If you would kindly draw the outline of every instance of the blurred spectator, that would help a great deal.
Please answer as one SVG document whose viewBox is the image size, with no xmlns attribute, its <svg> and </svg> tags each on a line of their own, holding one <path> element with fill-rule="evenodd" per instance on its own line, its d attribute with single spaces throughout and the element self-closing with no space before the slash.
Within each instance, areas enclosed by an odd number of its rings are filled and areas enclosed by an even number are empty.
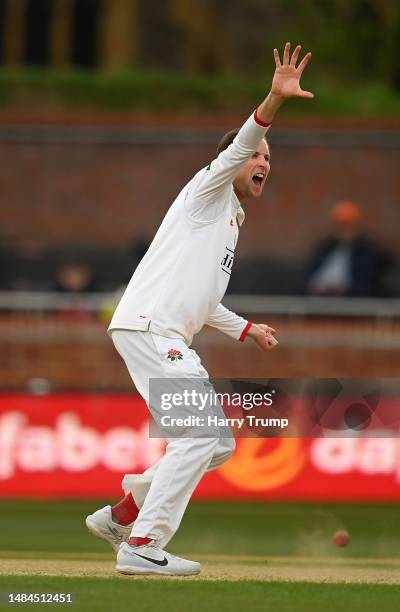
<svg viewBox="0 0 400 612">
<path fill-rule="evenodd" d="M 73 320 L 86 320 L 95 319 L 97 315 L 96 311 L 88 310 L 81 302 L 80 295 L 98 290 L 94 280 L 92 268 L 85 261 L 76 259 L 78 260 L 67 260 L 59 264 L 55 272 L 55 281 L 53 287 L 54 291 L 68 294 L 68 301 L 59 309 L 54 312 L 59 318 Z"/>
<path fill-rule="evenodd" d="M 53 289 L 58 292 L 79 293 L 86 293 L 96 291 L 96 284 L 94 280 L 93 273 L 89 265 L 83 262 L 77 261 L 75 262 L 68 262 L 62 263 L 57 267 L 55 283 Z"/>
<path fill-rule="evenodd" d="M 362 214 L 360 207 L 355 202 L 345 201 L 340 201 L 333 208 L 331 212 L 331 219 L 334 225 L 332 235 L 323 240 L 314 248 L 306 268 L 305 292 L 311 295 L 328 296 L 368 296 L 379 295 L 382 274 L 391 262 L 387 254 L 377 248 L 361 230 L 360 225 Z"/>
</svg>

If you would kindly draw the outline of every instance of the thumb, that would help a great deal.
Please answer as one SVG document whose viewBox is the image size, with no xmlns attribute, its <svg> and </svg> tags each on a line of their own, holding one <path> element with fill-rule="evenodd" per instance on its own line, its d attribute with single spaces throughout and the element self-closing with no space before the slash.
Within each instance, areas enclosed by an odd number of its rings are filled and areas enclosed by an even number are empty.
<svg viewBox="0 0 400 612">
<path fill-rule="evenodd" d="M 309 91 L 300 90 L 300 97 L 309 98 L 311 99 L 315 97 L 313 93 Z"/>
</svg>

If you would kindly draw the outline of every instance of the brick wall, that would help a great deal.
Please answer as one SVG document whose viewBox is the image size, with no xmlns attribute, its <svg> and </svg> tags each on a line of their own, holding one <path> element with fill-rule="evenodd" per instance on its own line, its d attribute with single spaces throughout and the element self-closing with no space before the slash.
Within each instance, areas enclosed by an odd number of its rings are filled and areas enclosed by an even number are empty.
<svg viewBox="0 0 400 612">
<path fill-rule="evenodd" d="M 1 164 L 0 169 L 0 235 L 18 243 L 33 239 L 44 245 L 57 245 L 73 242 L 120 247 L 141 235 L 152 237 L 172 200 L 186 181 L 213 156 L 213 147 L 209 145 L 165 145 L 17 144 L 3 141 L 0 145 Z M 400 221 L 398 160 L 398 148 L 348 147 L 288 147 L 277 146 L 272 148 L 272 172 L 262 200 L 247 206 L 247 220 L 240 237 L 239 254 L 268 254 L 301 257 L 328 228 L 327 215 L 332 204 L 338 199 L 351 198 L 361 203 L 365 212 L 364 223 L 371 236 L 393 250 L 398 250 L 398 229 Z"/>
<path fill-rule="evenodd" d="M 400 366 L 400 327 L 398 323 L 366 321 L 365 322 L 305 320 L 266 318 L 277 330 L 280 343 L 279 348 L 267 353 L 260 352 L 249 339 L 244 344 L 236 342 L 217 331 L 207 328 L 197 336 L 194 346 L 212 377 L 231 377 L 259 378 L 280 377 L 398 377 Z M 0 389 L 11 388 L 25 389 L 31 378 L 44 378 L 48 380 L 52 388 L 58 390 L 68 388 L 99 390 L 114 390 L 131 389 L 132 385 L 125 366 L 106 333 L 106 324 L 93 320 L 63 320 L 53 317 L 11 316 L 6 318 L 3 314 L 0 318 L 0 340 L 2 348 L 0 355 Z"/>
</svg>

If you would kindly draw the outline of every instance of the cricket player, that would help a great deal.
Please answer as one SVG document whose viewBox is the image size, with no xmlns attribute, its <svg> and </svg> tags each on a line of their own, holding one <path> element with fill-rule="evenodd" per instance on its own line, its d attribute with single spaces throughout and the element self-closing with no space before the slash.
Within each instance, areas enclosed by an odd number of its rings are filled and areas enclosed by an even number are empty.
<svg viewBox="0 0 400 612">
<path fill-rule="evenodd" d="M 147 252 L 135 271 L 113 316 L 109 329 L 114 345 L 124 361 L 134 383 L 156 420 L 161 411 L 160 406 L 149 405 L 149 380 L 155 378 L 172 380 L 185 378 L 205 380 L 209 377 L 198 356 L 190 347 L 194 335 L 207 324 L 240 341 L 250 338 L 264 351 L 276 347 L 275 330 L 266 325 L 252 323 L 225 308 L 221 303 L 229 281 L 240 227 L 244 220 L 243 205 L 261 196 L 270 171 L 270 152 L 265 136 L 278 110 L 287 99 L 295 97 L 313 98 L 313 93 L 301 90 L 300 79 L 312 53 L 307 53 L 299 63 L 300 45 L 291 54 L 290 43 L 286 43 L 281 62 L 278 50 L 274 50 L 275 70 L 270 91 L 267 96 L 241 128 L 225 135 L 218 146 L 216 159 L 199 171 L 182 190 L 167 212 Z M 163 550 L 178 528 L 192 493 L 204 474 L 219 467 L 230 457 L 234 449 L 234 438 L 221 438 L 216 430 L 215 437 L 173 437 L 167 440 L 166 452 L 158 463 L 139 475 L 126 474 L 121 484 L 126 496 L 113 507 L 107 506 L 87 517 L 86 524 L 91 532 L 110 543 L 117 553 L 117 570 L 122 573 L 136 574 L 191 575 L 200 572 L 199 563 L 174 556 Z"/>
</svg>

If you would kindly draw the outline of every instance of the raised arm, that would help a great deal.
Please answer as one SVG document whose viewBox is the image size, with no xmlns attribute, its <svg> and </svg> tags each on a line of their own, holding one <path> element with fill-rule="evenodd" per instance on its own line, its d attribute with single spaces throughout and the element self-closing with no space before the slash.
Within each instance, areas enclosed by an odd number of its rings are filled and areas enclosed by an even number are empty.
<svg viewBox="0 0 400 612">
<path fill-rule="evenodd" d="M 300 80 L 303 72 L 311 57 L 311 53 L 307 53 L 299 64 L 297 64 L 301 48 L 298 44 L 290 58 L 290 43 L 286 43 L 281 63 L 278 51 L 274 50 L 275 63 L 276 65 L 271 87 L 267 96 L 239 131 L 232 144 L 222 151 L 218 157 L 210 163 L 206 170 L 201 171 L 194 179 L 192 193 L 194 210 L 209 203 L 218 206 L 218 193 L 229 188 L 244 163 L 254 154 L 265 135 L 279 108 L 287 99 L 295 97 L 312 98 L 313 93 L 301 89 Z"/>
</svg>

